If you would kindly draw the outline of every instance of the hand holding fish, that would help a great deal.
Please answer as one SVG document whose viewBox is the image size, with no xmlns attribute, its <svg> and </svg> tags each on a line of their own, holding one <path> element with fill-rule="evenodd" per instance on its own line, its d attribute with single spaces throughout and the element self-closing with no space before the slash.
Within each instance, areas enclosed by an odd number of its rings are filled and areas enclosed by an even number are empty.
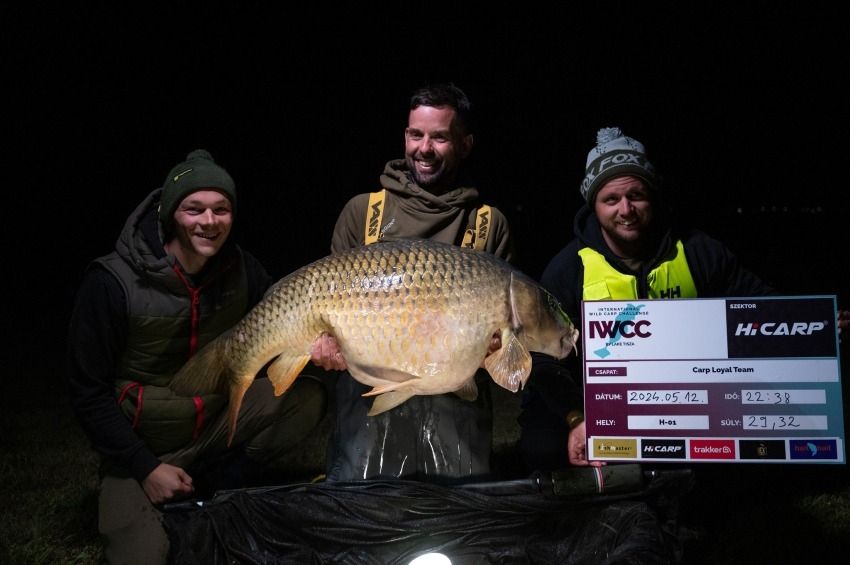
<svg viewBox="0 0 850 565">
<path fill-rule="evenodd" d="M 335 338 L 324 331 L 313 344 L 311 350 L 311 361 L 316 365 L 326 370 L 347 370 L 347 365 L 343 355 Z"/>
</svg>

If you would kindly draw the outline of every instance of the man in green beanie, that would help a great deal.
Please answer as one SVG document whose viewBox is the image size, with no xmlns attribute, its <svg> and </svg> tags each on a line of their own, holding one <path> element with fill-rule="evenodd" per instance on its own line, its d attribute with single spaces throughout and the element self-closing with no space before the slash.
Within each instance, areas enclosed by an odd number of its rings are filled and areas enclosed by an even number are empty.
<svg viewBox="0 0 850 565">
<path fill-rule="evenodd" d="M 99 528 L 106 539 L 106 558 L 113 563 L 166 563 L 169 545 L 158 505 L 183 498 L 209 496 L 216 489 L 259 485 L 265 465 L 293 447 L 317 425 L 325 411 L 326 398 L 322 384 L 304 374 L 284 396 L 274 396 L 267 379 L 257 379 L 245 396 L 232 448 L 227 448 L 226 397 L 218 394 L 178 397 L 167 388 L 172 377 L 191 355 L 242 318 L 262 297 L 272 280 L 259 262 L 231 240 L 237 201 L 234 179 L 204 150 L 195 150 L 169 172 L 162 187 L 151 192 L 128 218 L 112 252 L 91 262 L 77 295 L 69 331 L 67 365 L 71 398 L 75 414 L 97 452 L 102 456 Z"/>
</svg>

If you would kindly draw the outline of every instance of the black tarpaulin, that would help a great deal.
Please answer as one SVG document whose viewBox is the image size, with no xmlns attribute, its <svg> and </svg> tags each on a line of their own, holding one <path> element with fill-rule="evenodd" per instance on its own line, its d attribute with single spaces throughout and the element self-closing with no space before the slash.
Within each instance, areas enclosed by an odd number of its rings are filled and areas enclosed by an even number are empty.
<svg viewBox="0 0 850 565">
<path fill-rule="evenodd" d="M 674 516 L 669 506 L 670 492 L 681 488 L 681 480 L 624 494 L 561 494 L 556 481 L 537 479 L 452 487 L 403 480 L 307 484 L 225 492 L 209 503 L 189 511 L 165 513 L 172 545 L 171 561 L 178 564 L 299 563 L 406 564 L 425 552 L 441 552 L 455 565 L 471 563 L 656 564 L 678 563 Z"/>
</svg>

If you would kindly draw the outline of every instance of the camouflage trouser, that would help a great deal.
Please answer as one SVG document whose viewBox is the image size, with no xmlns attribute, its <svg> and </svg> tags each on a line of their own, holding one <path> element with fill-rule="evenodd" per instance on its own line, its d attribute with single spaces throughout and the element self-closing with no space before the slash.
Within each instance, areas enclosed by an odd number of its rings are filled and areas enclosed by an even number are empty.
<svg viewBox="0 0 850 565">
<path fill-rule="evenodd" d="M 305 375 L 299 377 L 287 393 L 279 397 L 274 396 L 271 386 L 266 379 L 258 379 L 246 392 L 239 415 L 233 447 L 242 447 L 249 458 L 259 463 L 266 463 L 290 449 L 311 432 L 323 417 L 326 407 L 325 387 L 318 381 Z M 138 481 L 133 478 L 107 471 L 102 478 L 99 502 L 99 530 L 106 540 L 106 559 L 113 564 L 149 564 L 166 563 L 169 543 L 162 521 L 162 514 L 148 499 Z M 227 430 L 226 414 L 222 413 L 202 434 L 197 441 L 187 447 L 160 457 L 161 461 L 184 468 L 205 459 L 218 456 L 227 451 Z"/>
</svg>

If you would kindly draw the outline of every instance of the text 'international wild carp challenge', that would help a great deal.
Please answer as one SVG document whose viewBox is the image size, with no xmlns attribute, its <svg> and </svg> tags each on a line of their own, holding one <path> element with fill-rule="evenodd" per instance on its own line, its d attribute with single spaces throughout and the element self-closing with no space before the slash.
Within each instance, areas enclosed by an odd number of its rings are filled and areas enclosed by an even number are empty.
<svg viewBox="0 0 850 565">
<path fill-rule="evenodd" d="M 496 383 L 515 392 L 525 383 L 531 368 L 530 350 L 562 358 L 573 351 L 578 332 L 554 298 L 534 281 L 492 254 L 426 240 L 397 240 L 352 249 L 317 260 L 278 281 L 240 322 L 204 347 L 176 375 L 170 387 L 180 394 L 228 392 L 231 441 L 242 399 L 257 374 L 270 360 L 275 359 L 267 371 L 277 396 L 286 391 L 310 359 L 312 343 L 325 331 L 336 338 L 353 378 L 373 389 L 366 394 L 376 396 L 369 414 L 375 415 L 399 405 L 412 396 L 454 392 L 463 399 L 474 400 L 478 393 L 473 376 L 482 363 Z M 490 353 L 492 343 L 500 341 L 502 347 Z"/>
</svg>

